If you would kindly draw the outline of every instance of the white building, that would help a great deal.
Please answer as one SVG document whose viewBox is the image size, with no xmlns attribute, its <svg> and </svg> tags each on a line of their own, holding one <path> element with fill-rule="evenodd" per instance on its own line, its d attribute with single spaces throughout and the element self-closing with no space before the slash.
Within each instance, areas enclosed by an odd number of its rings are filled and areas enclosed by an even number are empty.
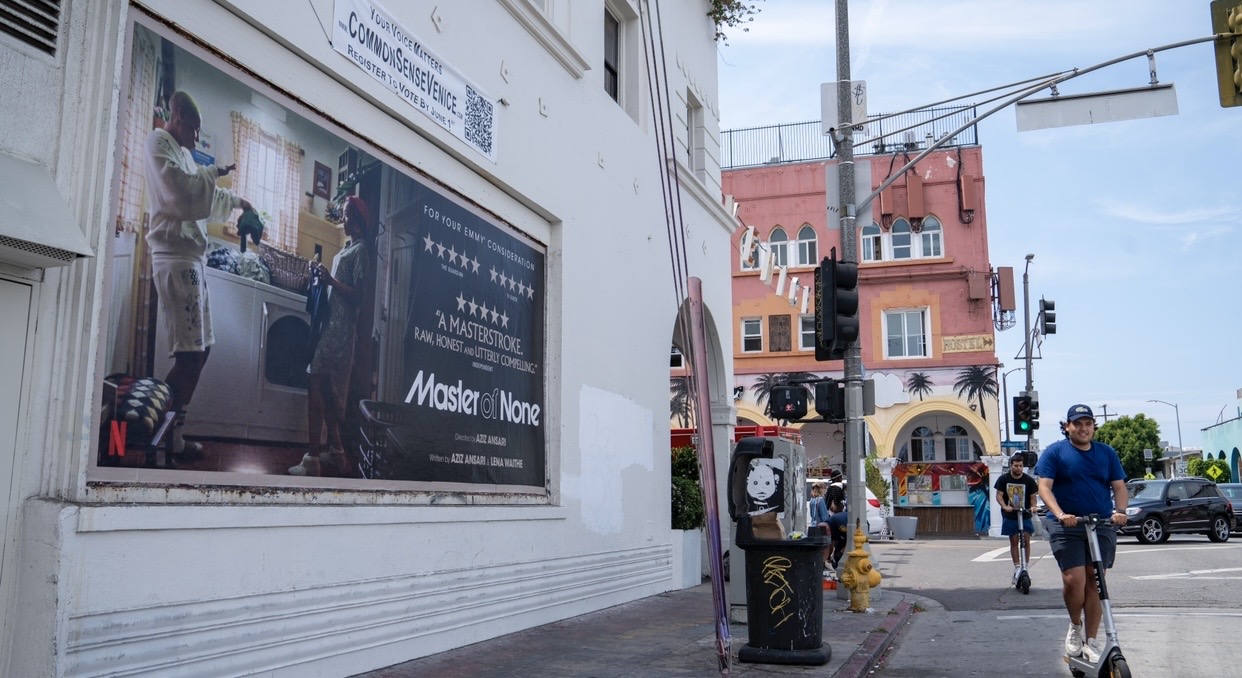
<svg viewBox="0 0 1242 678">
<path fill-rule="evenodd" d="M 670 343 L 687 346 L 676 321 L 685 296 L 673 281 L 703 278 L 714 442 L 727 455 L 731 409 L 730 238 L 734 220 L 721 204 L 714 30 L 707 0 L 659 3 L 659 50 L 644 49 L 647 1 L 624 0 L 469 0 L 458 2 L 207 0 L 64 0 L 24 18 L 25 1 L 0 6 L 0 296 L 0 381 L 0 676 L 189 675 L 333 676 L 355 674 L 675 588 L 669 505 L 668 357 Z M 182 429 L 202 454 L 148 453 L 140 420 L 120 424 L 130 377 L 164 379 L 172 362 L 145 238 L 152 219 L 143 143 L 169 120 L 174 90 L 192 95 L 202 118 L 194 159 L 202 167 L 237 165 L 220 181 L 263 212 L 265 282 L 232 273 L 239 212 L 204 220 L 211 266 L 182 280 L 207 279 L 215 340 Z M 347 244 L 335 210 L 349 194 L 362 198 L 377 236 L 353 289 L 361 291 L 342 436 L 346 456 L 314 476 L 288 475 L 307 450 L 307 260 L 318 250 L 325 264 Z M 679 215 L 685 235 L 670 246 L 667 213 Z M 654 81 L 643 53 L 656 56 Z"/>
</svg>

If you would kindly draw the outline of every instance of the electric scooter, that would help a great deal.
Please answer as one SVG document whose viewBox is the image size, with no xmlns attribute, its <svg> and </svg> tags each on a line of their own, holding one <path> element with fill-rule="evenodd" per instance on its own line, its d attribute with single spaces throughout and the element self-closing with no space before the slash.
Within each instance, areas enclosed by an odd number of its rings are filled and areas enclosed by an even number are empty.
<svg viewBox="0 0 1242 678">
<path fill-rule="evenodd" d="M 1028 570 L 1028 555 L 1026 551 L 1026 542 L 1024 530 L 1023 515 L 1023 510 L 1016 511 L 1018 526 L 1017 540 L 1020 569 L 1019 574 L 1015 582 L 1015 587 L 1025 595 L 1029 593 L 1031 582 Z"/>
<path fill-rule="evenodd" d="M 1122 654 L 1118 641 L 1117 631 L 1113 617 L 1105 580 L 1105 569 L 1096 532 L 1097 526 L 1107 524 L 1107 520 L 1094 514 L 1087 516 L 1078 516 L 1078 523 L 1084 525 L 1095 574 L 1096 584 L 1102 608 L 1102 620 L 1105 633 L 1105 641 L 1101 650 L 1098 664 L 1092 664 L 1086 660 L 1085 654 L 1075 657 L 1066 656 L 1065 659 L 1074 678 L 1082 678 L 1088 674 L 1102 678 L 1131 678 L 1128 664 Z"/>
</svg>

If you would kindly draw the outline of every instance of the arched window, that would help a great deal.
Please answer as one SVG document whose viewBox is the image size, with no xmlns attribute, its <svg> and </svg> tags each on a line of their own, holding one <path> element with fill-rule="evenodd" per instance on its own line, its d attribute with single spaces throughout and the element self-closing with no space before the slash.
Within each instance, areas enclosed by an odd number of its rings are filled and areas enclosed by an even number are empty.
<svg viewBox="0 0 1242 678">
<path fill-rule="evenodd" d="M 924 258 L 938 258 L 943 256 L 942 233 L 941 223 L 934 216 L 926 216 L 922 225 L 922 230 L 920 234 L 921 246 L 920 256 Z"/>
<path fill-rule="evenodd" d="M 814 229 L 808 224 L 804 224 L 798 233 L 797 248 L 797 266 L 812 266 L 817 264 L 817 248 L 816 235 Z"/>
<path fill-rule="evenodd" d="M 967 432 L 962 426 L 952 425 L 946 430 L 944 439 L 946 454 L 946 461 L 970 461 L 972 456 L 971 453 L 971 443 Z"/>
<path fill-rule="evenodd" d="M 893 224 L 891 231 L 891 238 L 893 257 L 896 260 L 910 259 L 913 255 L 911 230 L 909 222 L 902 218 L 898 218 Z"/>
<path fill-rule="evenodd" d="M 782 228 L 778 226 L 771 233 L 769 239 L 769 246 L 771 250 L 774 265 L 788 267 L 788 237 Z"/>
<path fill-rule="evenodd" d="M 910 458 L 910 462 L 926 462 L 935 461 L 933 434 L 932 430 L 925 426 L 920 426 L 911 433 L 910 450 L 911 453 Z"/>
<path fill-rule="evenodd" d="M 860 241 L 861 245 L 860 261 L 866 262 L 883 261 L 883 250 L 882 235 L 880 227 L 874 222 L 869 225 L 862 228 Z"/>
</svg>

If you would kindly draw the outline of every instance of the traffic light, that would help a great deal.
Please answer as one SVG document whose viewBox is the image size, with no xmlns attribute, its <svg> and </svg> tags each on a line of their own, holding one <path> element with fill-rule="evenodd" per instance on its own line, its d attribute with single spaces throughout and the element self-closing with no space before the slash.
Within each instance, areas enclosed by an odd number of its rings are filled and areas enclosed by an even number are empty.
<svg viewBox="0 0 1242 678">
<path fill-rule="evenodd" d="M 834 421 L 841 421 L 845 420 L 844 393 L 844 383 L 829 379 L 815 384 L 815 409 L 825 420 Z"/>
<path fill-rule="evenodd" d="M 1040 429 L 1039 414 L 1039 401 L 1034 396 L 1028 396 L 1031 400 L 1030 409 L 1030 428 L 1032 431 Z"/>
<path fill-rule="evenodd" d="M 1034 429 L 1033 414 L 1032 407 L 1034 403 L 1033 399 L 1029 396 L 1025 395 L 1020 395 L 1013 398 L 1013 412 L 1014 416 L 1013 431 L 1015 435 L 1031 435 Z"/>
<path fill-rule="evenodd" d="M 1040 298 L 1039 303 L 1039 324 L 1041 334 L 1046 335 L 1056 334 L 1056 324 L 1055 301 Z"/>
<path fill-rule="evenodd" d="M 847 345 L 857 340 L 859 335 L 858 305 L 858 264 L 837 261 L 835 247 L 829 256 L 823 259 L 815 274 L 815 357 L 817 361 L 838 360 L 843 358 Z"/>
<path fill-rule="evenodd" d="M 1216 38 L 1214 44 L 1221 107 L 1242 106 L 1242 34 Z M 1242 33 L 1242 0 L 1213 0 L 1210 4 L 1210 12 L 1213 32 L 1217 34 L 1233 34 Z"/>
<path fill-rule="evenodd" d="M 807 390 L 802 386 L 779 385 L 771 387 L 769 397 L 769 414 L 772 418 L 789 421 L 801 420 L 807 413 Z"/>
</svg>

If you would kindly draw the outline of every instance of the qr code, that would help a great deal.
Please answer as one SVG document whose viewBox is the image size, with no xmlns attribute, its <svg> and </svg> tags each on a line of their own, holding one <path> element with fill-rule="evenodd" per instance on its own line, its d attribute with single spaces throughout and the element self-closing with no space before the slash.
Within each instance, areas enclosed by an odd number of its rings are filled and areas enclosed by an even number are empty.
<svg viewBox="0 0 1242 678">
<path fill-rule="evenodd" d="M 466 89 L 465 134 L 466 141 L 475 145 L 484 153 L 488 155 L 492 154 L 493 138 L 494 104 L 467 85 Z"/>
</svg>

